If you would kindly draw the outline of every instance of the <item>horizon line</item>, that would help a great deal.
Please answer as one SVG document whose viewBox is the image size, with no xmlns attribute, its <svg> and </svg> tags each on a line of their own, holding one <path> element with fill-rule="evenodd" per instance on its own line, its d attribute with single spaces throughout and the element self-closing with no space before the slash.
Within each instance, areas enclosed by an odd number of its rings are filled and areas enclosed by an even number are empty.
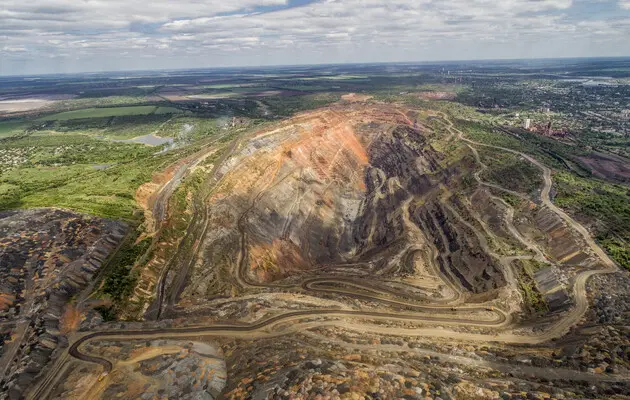
<svg viewBox="0 0 630 400">
<path fill-rule="evenodd" d="M 564 57 L 522 58 L 451 59 L 416 61 L 358 62 L 326 63 L 322 63 L 310 64 L 306 63 L 294 64 L 274 64 L 252 65 L 239 65 L 208 67 L 182 68 L 129 69 L 94 71 L 87 71 L 60 73 L 53 73 L 31 74 L 22 75 L 18 74 L 4 74 L 0 73 L 0 78 L 16 78 L 59 76 L 90 75 L 123 73 L 160 72 L 191 71 L 210 71 L 234 69 L 264 69 L 283 68 L 306 67 L 344 66 L 363 65 L 423 65 L 457 63 L 498 62 L 556 61 L 569 60 L 622 60 L 626 59 L 630 60 L 630 55 L 626 56 L 586 56 Z"/>
</svg>

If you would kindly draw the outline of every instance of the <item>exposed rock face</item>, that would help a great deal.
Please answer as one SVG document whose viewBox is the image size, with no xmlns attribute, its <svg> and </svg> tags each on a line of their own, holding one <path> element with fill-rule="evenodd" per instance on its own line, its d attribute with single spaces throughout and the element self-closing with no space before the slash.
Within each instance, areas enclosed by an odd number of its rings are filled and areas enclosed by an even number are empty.
<svg viewBox="0 0 630 400">
<path fill-rule="evenodd" d="M 220 181 L 209 200 L 207 229 L 201 246 L 202 252 L 185 288 L 170 288 L 181 293 L 180 308 L 200 304 L 209 297 L 229 295 L 231 288 L 281 281 L 296 275 L 324 269 L 348 274 L 388 276 L 414 274 L 416 266 L 408 262 L 417 251 L 421 253 L 422 263 L 442 272 L 454 284 L 471 293 L 484 293 L 506 285 L 503 274 L 476 232 L 455 209 L 451 194 L 459 192 L 475 167 L 474 160 L 468 153 L 448 160 L 430 145 L 426 137 L 432 130 L 410 120 L 409 116 L 392 106 L 345 104 L 300 115 L 285 122 L 277 128 L 263 132 L 245 142 L 222 167 Z"/>
<path fill-rule="evenodd" d="M 446 275 L 451 274 L 455 276 L 464 288 L 473 293 L 480 293 L 495 289 L 505 284 L 505 279 L 497 262 L 485 250 L 474 233 L 447 211 L 437 202 L 417 210 L 414 216 L 417 221 L 424 223 L 431 235 L 433 236 L 440 253 L 438 260 L 441 269 Z"/>
<path fill-rule="evenodd" d="M 564 311 L 572 305 L 571 300 L 567 292 L 564 284 L 560 280 L 557 272 L 554 267 L 547 267 L 536 272 L 534 276 L 538 290 L 544 297 L 545 301 L 548 305 L 551 312 L 555 312 Z"/>
<path fill-rule="evenodd" d="M 68 211 L 52 209 L 31 210 L 0 213 L 0 278 L 3 302 L 0 306 L 0 319 L 12 322 L 13 341 L 5 346 L 1 361 L 3 377 L 1 390 L 11 398 L 19 398 L 22 392 L 38 375 L 50 359 L 54 351 L 66 338 L 60 333 L 60 320 L 68 301 L 86 287 L 97 272 L 112 250 L 116 248 L 128 229 L 123 223 L 89 217 Z"/>
<path fill-rule="evenodd" d="M 548 248 L 551 258 L 566 265 L 578 266 L 583 265 L 589 255 L 586 251 L 587 247 L 575 232 L 567 228 L 560 218 L 550 210 L 546 208 L 539 208 L 534 214 L 535 222 L 538 229 L 545 233 L 546 243 L 543 244 Z"/>
</svg>

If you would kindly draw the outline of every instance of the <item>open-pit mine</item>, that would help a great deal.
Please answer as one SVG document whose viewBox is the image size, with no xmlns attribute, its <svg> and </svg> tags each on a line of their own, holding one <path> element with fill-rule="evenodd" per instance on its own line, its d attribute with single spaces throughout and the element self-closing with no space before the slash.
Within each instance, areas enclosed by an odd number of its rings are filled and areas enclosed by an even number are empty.
<svg viewBox="0 0 630 400">
<path fill-rule="evenodd" d="M 588 309 L 587 284 L 614 285 L 617 267 L 578 222 L 553 204 L 551 169 L 525 153 L 471 141 L 445 113 L 349 96 L 333 105 L 247 130 L 226 144 L 213 144 L 188 159 L 183 168 L 201 168 L 195 157 L 203 158 L 204 181 L 199 190 L 190 193 L 189 224 L 176 240 L 161 239 L 159 227 L 178 217 L 172 210 L 157 213 L 153 250 L 136 272 L 140 276 L 125 314 L 128 322 L 93 323 L 63 333 L 67 346 L 58 349 L 39 340 L 36 346 L 55 349 L 55 355 L 33 384 L 10 378 L 13 367 L 5 370 L 5 384 L 14 398 L 187 399 L 458 399 L 623 397 L 628 395 L 628 341 L 612 349 L 580 341 L 580 330 L 588 328 L 598 309 Z M 3 267 L 3 325 L 21 323 L 31 310 L 17 309 L 15 303 L 28 304 L 41 282 L 24 282 L 18 269 L 38 268 L 26 246 L 2 256 L 26 259 L 23 267 Z M 491 158 L 500 156 L 525 165 L 535 176 L 523 184 L 503 180 Z M 603 357 L 581 363 L 575 354 L 600 347 Z M 9 285 L 20 286 L 20 299 L 11 297 Z M 156 207 L 163 211 L 166 199 L 155 196 Z M 0 218 L 1 230 L 16 215 Z M 104 227 L 92 240 L 112 229 Z"/>
</svg>

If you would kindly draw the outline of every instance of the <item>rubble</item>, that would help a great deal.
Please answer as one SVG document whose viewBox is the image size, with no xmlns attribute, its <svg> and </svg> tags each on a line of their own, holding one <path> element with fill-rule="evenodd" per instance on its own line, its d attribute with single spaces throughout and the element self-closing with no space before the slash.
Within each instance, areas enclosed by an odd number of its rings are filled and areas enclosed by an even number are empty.
<svg viewBox="0 0 630 400">
<path fill-rule="evenodd" d="M 0 393 L 8 394 L 8 398 L 19 398 L 21 392 L 29 386 L 51 359 L 56 349 L 67 342 L 60 332 L 60 319 L 68 302 L 88 286 L 109 255 L 120 243 L 128 228 L 124 223 L 95 218 L 60 209 L 35 209 L 23 211 L 0 212 L 0 300 L 0 321 L 13 322 L 12 339 L 3 349 L 1 363 L 3 370 Z"/>
</svg>

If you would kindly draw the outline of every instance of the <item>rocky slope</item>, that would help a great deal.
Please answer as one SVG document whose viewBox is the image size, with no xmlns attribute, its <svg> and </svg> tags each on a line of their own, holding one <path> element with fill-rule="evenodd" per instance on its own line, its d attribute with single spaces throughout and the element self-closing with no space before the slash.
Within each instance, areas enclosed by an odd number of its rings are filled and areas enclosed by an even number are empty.
<svg viewBox="0 0 630 400">
<path fill-rule="evenodd" d="M 505 285 L 505 279 L 496 260 L 492 258 L 477 234 L 448 203 L 451 194 L 460 191 L 474 169 L 474 160 L 469 153 L 463 152 L 450 159 L 434 149 L 427 138 L 432 132 L 395 107 L 346 104 L 300 115 L 283 123 L 279 127 L 261 132 L 245 142 L 221 169 L 219 183 L 208 200 L 208 219 L 199 257 L 184 287 L 170 289 L 182 292 L 179 307 L 188 309 L 215 297 L 272 283 L 281 285 L 285 280 L 322 270 L 349 276 L 365 276 L 369 274 L 386 277 L 413 275 L 421 268 L 442 277 L 442 286 L 454 285 L 471 294 L 489 293 Z"/>
<path fill-rule="evenodd" d="M 82 215 L 69 211 L 53 209 L 37 209 L 33 210 L 0 213 L 0 297 L 3 301 L 0 308 L 0 316 L 13 339 L 5 343 L 0 363 L 3 374 L 0 392 L 9 398 L 20 398 L 21 394 L 40 373 L 53 356 L 56 349 L 66 341 L 61 324 L 70 299 L 85 289 L 113 250 L 117 247 L 128 228 L 125 224 Z"/>
</svg>

